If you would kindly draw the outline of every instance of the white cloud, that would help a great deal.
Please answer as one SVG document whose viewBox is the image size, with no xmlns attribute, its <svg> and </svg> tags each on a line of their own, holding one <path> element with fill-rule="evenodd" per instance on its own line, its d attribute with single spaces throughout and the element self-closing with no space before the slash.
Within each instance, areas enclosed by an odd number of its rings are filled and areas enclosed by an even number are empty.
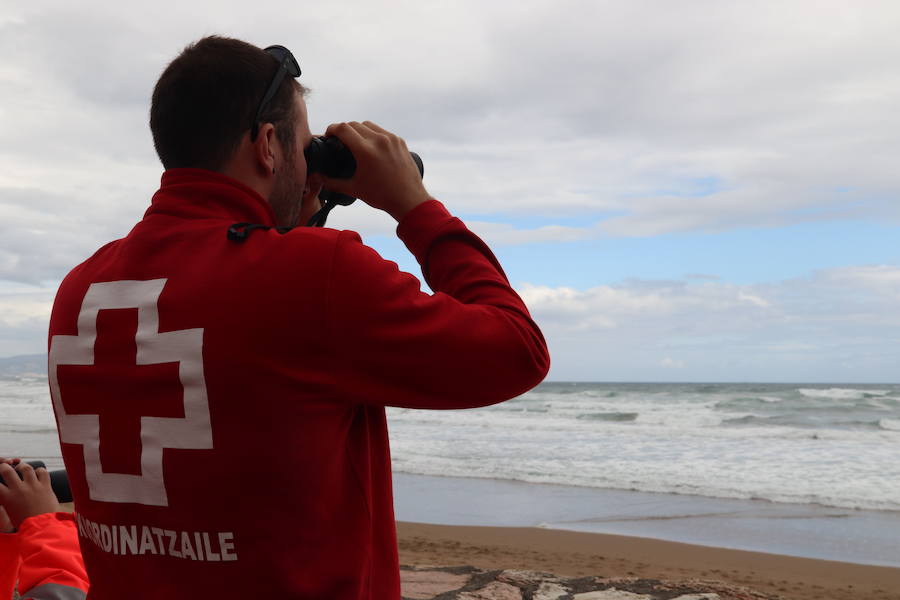
<svg viewBox="0 0 900 600">
<path fill-rule="evenodd" d="M 531 229 L 519 229 L 511 225 L 503 223 L 494 223 L 474 221 L 467 221 L 467 226 L 486 241 L 490 246 L 499 246 L 558 241 L 563 242 L 577 241 L 591 237 L 590 229 L 553 225 L 549 225 Z"/>
<path fill-rule="evenodd" d="M 677 367 L 683 380 L 895 381 L 900 360 L 900 315 L 896 310 L 897 266 L 861 266 L 821 271 L 809 277 L 764 284 L 740 285 L 716 282 L 628 281 L 612 286 L 600 286 L 584 290 L 527 285 L 519 290 L 550 343 L 554 367 L 550 378 L 593 380 L 666 380 L 665 370 Z"/>
<path fill-rule="evenodd" d="M 869 292 L 900 299 L 900 267 L 889 265 L 873 265 L 875 266 L 838 268 L 830 270 L 823 276 L 831 283 L 838 286 L 846 286 L 851 289 L 863 288 Z"/>
<path fill-rule="evenodd" d="M 39 353 L 45 351 L 52 302 L 55 295 L 55 288 L 28 286 L 0 280 L 0 333 L 0 356 Z"/>
<path fill-rule="evenodd" d="M 705 283 L 701 284 L 687 284 L 683 282 L 628 281 L 619 285 L 600 286 L 581 291 L 566 287 L 554 288 L 543 286 L 526 285 L 519 291 L 529 306 L 535 306 L 547 311 L 551 317 L 558 317 L 560 327 L 574 326 L 581 328 L 583 315 L 602 315 L 610 321 L 667 319 L 680 314 L 709 311 L 718 313 L 743 311 L 751 304 L 755 309 L 769 307 L 768 303 L 732 284 Z"/>
<path fill-rule="evenodd" d="M 36 324 L 46 329 L 48 325 L 53 296 L 53 292 L 42 291 L 21 291 L 10 294 L 0 294 L 0 327 L 12 328 Z"/>
<path fill-rule="evenodd" d="M 683 369 L 686 365 L 684 361 L 673 359 L 670 357 L 664 357 L 660 362 L 660 366 L 664 368 L 671 369 Z"/>
<path fill-rule="evenodd" d="M 738 300 L 747 302 L 756 306 L 764 308 L 767 308 L 771 306 L 770 302 L 758 296 L 748 293 L 742 291 L 738 293 Z"/>
</svg>

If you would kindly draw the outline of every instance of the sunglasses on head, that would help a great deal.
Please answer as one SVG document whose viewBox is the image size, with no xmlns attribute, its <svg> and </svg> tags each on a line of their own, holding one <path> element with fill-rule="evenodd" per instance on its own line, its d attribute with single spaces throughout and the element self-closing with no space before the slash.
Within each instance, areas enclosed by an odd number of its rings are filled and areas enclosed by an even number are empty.
<svg viewBox="0 0 900 600">
<path fill-rule="evenodd" d="M 259 123 L 265 110 L 270 102 L 277 92 L 286 74 L 294 78 L 301 76 L 301 70 L 297 61 L 290 51 L 285 47 L 278 45 L 274 45 L 266 48 L 264 50 L 279 62 L 279 66 L 273 77 L 259 106 L 251 126 L 251 141 L 255 140 L 258 134 L 259 128 Z"/>
</svg>

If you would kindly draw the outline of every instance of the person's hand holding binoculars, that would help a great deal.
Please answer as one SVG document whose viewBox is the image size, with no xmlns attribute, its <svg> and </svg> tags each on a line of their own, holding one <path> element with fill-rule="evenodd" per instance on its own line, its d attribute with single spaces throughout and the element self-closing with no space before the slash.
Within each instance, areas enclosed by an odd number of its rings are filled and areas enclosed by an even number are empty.
<svg viewBox="0 0 900 600">
<path fill-rule="evenodd" d="M 45 513 L 58 512 L 61 508 L 52 488 L 49 473 L 46 469 L 41 467 L 36 470 L 29 464 L 15 459 L 7 460 L 0 457 L 0 476 L 4 480 L 0 486 L 0 506 L 4 507 L 10 525 L 17 528 L 26 518 Z"/>
<path fill-rule="evenodd" d="M 429 199 L 418 168 L 412 158 L 404 140 L 398 136 L 369 121 L 331 124 L 327 129 L 326 136 L 335 136 L 352 152 L 357 164 L 356 171 L 350 179 L 325 178 L 325 188 L 359 198 L 371 206 L 386 211 L 399 222 L 411 209 Z"/>
</svg>

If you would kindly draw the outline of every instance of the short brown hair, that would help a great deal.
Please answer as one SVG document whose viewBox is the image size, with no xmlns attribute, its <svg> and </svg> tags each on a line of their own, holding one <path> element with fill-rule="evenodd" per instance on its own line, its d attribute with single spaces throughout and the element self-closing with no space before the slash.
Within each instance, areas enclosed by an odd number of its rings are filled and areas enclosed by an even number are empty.
<svg viewBox="0 0 900 600">
<path fill-rule="evenodd" d="M 263 50 L 240 40 L 218 36 L 209 36 L 187 46 L 182 53 L 169 64 L 158 80 L 152 96 L 150 123 L 155 149 L 165 169 L 187 167 L 221 170 L 236 149 L 243 135 L 250 127 L 263 96 L 279 65 L 275 59 Z M 305 94 L 305 90 L 294 78 L 286 77 L 264 112 L 260 121 L 276 123 L 276 135 L 289 154 L 294 153 L 295 92 Z"/>
</svg>

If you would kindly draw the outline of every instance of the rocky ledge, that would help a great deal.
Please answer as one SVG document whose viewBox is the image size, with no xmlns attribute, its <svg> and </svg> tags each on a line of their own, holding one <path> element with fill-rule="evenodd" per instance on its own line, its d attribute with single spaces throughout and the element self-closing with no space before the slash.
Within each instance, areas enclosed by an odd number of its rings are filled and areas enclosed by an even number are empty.
<svg viewBox="0 0 900 600">
<path fill-rule="evenodd" d="M 402 600 L 783 600 L 778 596 L 765 594 L 749 589 L 714 581 L 692 580 L 674 582 L 650 579 L 589 577 L 564 578 L 541 572 L 518 570 L 483 570 L 468 566 L 451 567 L 401 566 Z"/>
</svg>

